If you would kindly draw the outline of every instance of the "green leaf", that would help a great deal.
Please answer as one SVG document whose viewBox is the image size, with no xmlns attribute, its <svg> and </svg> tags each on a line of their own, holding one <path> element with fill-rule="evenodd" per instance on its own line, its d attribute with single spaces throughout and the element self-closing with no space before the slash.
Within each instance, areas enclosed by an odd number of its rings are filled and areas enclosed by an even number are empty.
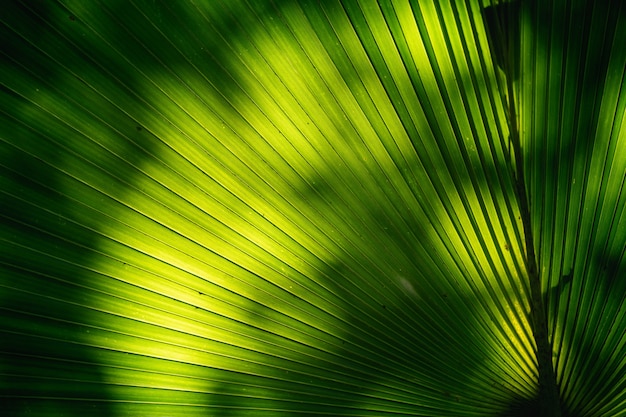
<svg viewBox="0 0 626 417">
<path fill-rule="evenodd" d="M 291 1 L 222 0 L 177 2 L 135 0 L 34 2 L 10 0 L 0 18 L 0 306 L 0 398 L 9 416 L 303 416 L 501 416 L 538 414 L 541 407 L 537 353 L 539 319 L 543 318 L 563 416 L 623 415 L 626 402 L 624 284 L 626 233 L 626 88 L 626 7 L 618 1 L 551 0 L 542 2 L 363 0 Z M 530 258 L 537 262 L 541 301 L 533 300 Z M 534 255 L 527 254 L 527 238 L 534 244 Z M 525 211 L 520 189 L 530 204 Z"/>
</svg>

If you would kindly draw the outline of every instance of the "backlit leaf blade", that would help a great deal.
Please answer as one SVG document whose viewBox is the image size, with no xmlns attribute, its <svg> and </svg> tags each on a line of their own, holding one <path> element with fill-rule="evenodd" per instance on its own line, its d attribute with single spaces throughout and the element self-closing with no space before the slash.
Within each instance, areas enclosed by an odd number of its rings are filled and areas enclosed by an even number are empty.
<svg viewBox="0 0 626 417">
<path fill-rule="evenodd" d="M 14 415 L 433 415 L 508 415 L 535 397 L 537 380 L 523 242 L 509 137 L 507 73 L 497 64 L 483 16 L 486 3 L 330 1 L 92 2 L 64 1 L 36 4 L 12 1 L 2 19 L 1 177 L 2 395 Z M 566 406 L 584 415 L 619 415 L 624 396 L 622 284 L 624 236 L 623 79 L 623 5 L 615 15 L 603 6 L 586 18 L 566 1 L 521 7 L 521 70 L 515 88 L 533 219 L 555 353 L 554 362 Z M 594 70 L 595 54 L 579 54 L 579 45 L 602 56 L 604 70 Z M 599 80 L 601 87 L 580 91 L 579 80 Z M 569 142 L 568 132 L 598 140 Z M 586 360 L 591 351 L 599 357 L 598 367 Z M 584 124 L 570 117 L 593 114 Z M 572 264 L 572 284 L 563 278 Z M 598 272 L 613 279 L 593 281 Z"/>
</svg>

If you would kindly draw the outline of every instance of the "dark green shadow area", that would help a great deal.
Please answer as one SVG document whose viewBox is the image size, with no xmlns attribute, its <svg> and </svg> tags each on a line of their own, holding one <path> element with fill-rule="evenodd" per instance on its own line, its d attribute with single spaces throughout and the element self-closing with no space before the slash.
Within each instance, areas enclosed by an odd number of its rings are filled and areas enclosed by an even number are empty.
<svg viewBox="0 0 626 417">
<path fill-rule="evenodd" d="M 509 81 L 517 82 L 520 78 L 519 69 L 521 54 L 519 18 L 526 22 L 526 35 L 532 33 L 531 51 L 537 51 L 536 61 L 525 60 L 538 65 L 535 74 L 522 74 L 527 84 L 516 85 L 515 90 L 534 88 L 532 104 L 526 95 L 523 105 L 532 107 L 517 110 L 534 119 L 523 127 L 533 149 L 523 156 L 529 163 L 526 177 L 533 214 L 534 239 L 538 247 L 538 261 L 541 266 L 543 287 L 548 289 L 544 296 L 551 342 L 555 341 L 557 331 L 563 332 L 565 351 L 556 345 L 553 359 L 562 396 L 563 416 L 597 415 L 622 389 L 615 387 L 623 374 L 615 369 L 621 366 L 616 359 L 616 340 L 620 338 L 626 323 L 618 312 L 626 295 L 617 278 L 623 268 L 623 253 L 611 256 L 607 241 L 612 240 L 612 248 L 623 248 L 623 233 L 617 232 L 618 219 L 613 219 L 608 225 L 599 223 L 599 210 L 613 210 L 599 203 L 591 217 L 572 222 L 578 212 L 582 192 L 598 192 L 597 202 L 602 201 L 615 190 L 608 189 L 609 177 L 607 172 L 598 172 L 597 149 L 603 149 L 610 138 L 597 136 L 595 132 L 613 122 L 618 130 L 620 114 L 611 115 L 611 111 L 623 109 L 623 104 L 611 102 L 613 96 L 623 102 L 619 88 L 607 87 L 607 82 L 623 73 L 626 63 L 617 48 L 626 43 L 625 31 L 626 15 L 623 3 L 614 1 L 596 2 L 583 0 L 568 2 L 519 1 L 486 8 L 482 16 L 488 26 L 494 60 L 505 73 Z M 535 414 L 536 402 L 521 401 L 511 405 L 511 411 L 518 409 L 522 415 Z M 574 259 L 574 247 L 580 236 L 592 239 L 589 248 L 581 249 Z M 623 210 L 623 199 L 613 199 L 616 216 Z M 568 369 L 567 375 L 559 374 L 565 365 Z M 582 193 L 582 199 L 595 199 Z M 602 178 L 601 186 L 592 182 Z"/>
<path fill-rule="evenodd" d="M 596 415 L 625 387 L 617 388 L 624 375 L 617 370 L 621 367 L 616 342 L 626 330 L 626 322 L 619 312 L 626 296 L 625 287 L 619 283 L 620 269 L 623 275 L 623 248 L 626 243 L 615 219 L 607 223 L 606 212 L 623 213 L 623 198 L 610 197 L 618 190 L 609 189 L 609 172 L 602 172 L 597 155 L 610 139 L 599 135 L 596 131 L 611 123 L 619 129 L 620 114 L 610 114 L 624 107 L 617 101 L 611 106 L 612 97 L 623 102 L 623 92 L 607 84 L 626 67 L 625 56 L 617 51 L 626 41 L 626 9 L 621 1 L 594 2 L 579 1 L 563 6 L 548 7 L 544 2 L 536 2 L 530 10 L 539 48 L 544 47 L 553 66 L 563 65 L 562 75 L 548 81 L 549 95 L 546 118 L 560 120 L 559 128 L 535 133 L 536 153 L 529 156 L 539 171 L 535 173 L 536 182 L 530 186 L 536 209 L 542 211 L 542 224 L 536 226 L 543 234 L 537 238 L 544 248 L 540 261 L 552 272 L 543 277 L 544 286 L 562 289 L 547 295 L 548 314 L 551 331 L 555 333 L 558 320 L 562 330 L 565 326 L 563 358 L 554 358 L 558 369 L 568 368 L 567 374 L 556 374 L 561 387 L 564 416 Z M 577 230 L 568 229 L 565 222 L 578 215 L 585 216 L 576 222 Z M 578 239 L 589 239 L 588 247 L 572 250 Z M 559 87 L 562 91 L 560 98 L 551 92 Z M 584 214 L 580 205 L 581 194 L 586 206 Z M 604 222 L 600 222 L 600 211 L 604 211 Z M 597 206 L 592 210 L 590 203 L 596 201 Z M 614 157 L 609 149 L 608 158 Z"/>
<path fill-rule="evenodd" d="M 92 331 L 90 319 L 95 313 L 88 299 L 97 293 L 89 282 L 102 277 L 90 267 L 97 258 L 98 226 L 104 218 L 97 205 L 108 199 L 106 188 L 122 192 L 138 173 L 133 167 L 149 155 L 140 126 L 134 119 L 117 114 L 119 124 L 113 128 L 101 119 L 113 107 L 90 89 L 88 84 L 106 70 L 106 46 L 93 39 L 80 39 L 86 32 L 74 14 L 52 2 L 10 2 L 4 4 L 0 38 L 3 46 L 2 89 L 2 140 L 0 210 L 2 226 L 0 234 L 2 275 L 0 301 L 3 319 L 0 328 L 1 371 L 0 386 L 4 416 L 112 416 L 110 402 L 114 400 L 103 377 L 97 357 L 99 348 L 88 344 L 86 336 Z M 101 145 L 80 132 L 88 127 L 85 122 L 97 125 L 103 135 L 111 135 L 113 139 Z M 120 81 L 132 90 L 136 75 L 122 68 L 114 69 L 118 80 L 104 80 L 120 87 Z M 83 183 L 95 175 L 97 186 L 107 185 L 99 191 Z M 44 102 L 50 97 L 57 99 L 58 107 Z M 102 85 L 90 84 L 102 94 Z M 74 109 L 73 116 L 67 113 L 68 108 Z M 77 77 L 88 83 L 82 86 Z"/>
<path fill-rule="evenodd" d="M 51 2 L 41 2 L 28 5 L 12 1 L 4 4 L 0 39 L 3 46 L 1 123 L 2 129 L 0 176 L 2 183 L 0 194 L 0 255 L 1 280 L 0 301 L 2 320 L 0 327 L 0 393 L 3 411 L 8 416 L 111 416 L 108 393 L 92 348 L 81 343 L 86 327 L 81 326 L 82 318 L 90 312 L 81 305 L 81 294 L 85 285 L 82 268 L 88 265 L 94 254 L 89 249 L 96 242 L 93 233 L 78 225 L 72 224 L 72 214 L 79 206 L 64 195 L 59 184 L 63 175 L 61 161 L 67 158 L 67 150 L 58 144 L 64 138 L 46 135 L 58 122 L 44 112 L 40 113 L 24 94 L 47 89 L 71 95 L 71 91 L 65 90 L 64 69 L 44 55 L 53 51 L 39 50 L 37 45 L 56 38 L 55 26 L 66 27 L 75 23 L 67 12 Z M 25 40 L 14 29 L 25 35 Z"/>
<path fill-rule="evenodd" d="M 508 78 L 515 80 L 519 79 L 520 63 L 520 1 L 512 1 L 490 6 L 483 8 L 481 12 L 483 21 L 486 27 L 494 62 L 504 71 Z"/>
<path fill-rule="evenodd" d="M 434 236 L 415 218 L 390 216 L 390 212 L 381 212 L 379 205 L 365 190 L 358 196 L 368 208 L 367 216 L 346 220 L 356 228 L 362 228 L 364 237 L 368 242 L 366 252 L 354 250 L 344 259 L 338 259 L 324 275 L 332 278 L 329 283 L 353 314 L 345 338 L 350 342 L 338 355 L 361 362 L 354 368 L 367 374 L 370 382 L 360 393 L 365 399 L 368 393 L 395 391 L 398 403 L 404 401 L 408 411 L 412 401 L 415 412 L 431 410 L 432 415 L 458 415 L 466 412 L 490 415 L 518 388 L 517 381 L 506 379 L 508 370 L 501 368 L 498 377 L 507 381 L 496 390 L 493 372 L 495 355 L 493 341 L 484 332 L 484 310 L 480 300 L 464 292 L 456 282 L 465 280 L 460 276 L 447 276 L 433 264 L 433 260 L 440 257 L 442 264 L 449 262 L 445 253 L 425 253 L 423 248 L 434 247 Z M 335 206 L 341 202 L 341 196 L 329 192 L 322 195 Z M 389 264 L 376 263 L 369 254 L 384 253 Z M 395 260 L 411 260 L 398 269 L 393 267 Z M 479 400 L 481 387 L 490 387 Z M 365 405 L 356 402 L 352 405 L 356 410 Z M 413 396 L 415 390 L 422 394 Z"/>
</svg>

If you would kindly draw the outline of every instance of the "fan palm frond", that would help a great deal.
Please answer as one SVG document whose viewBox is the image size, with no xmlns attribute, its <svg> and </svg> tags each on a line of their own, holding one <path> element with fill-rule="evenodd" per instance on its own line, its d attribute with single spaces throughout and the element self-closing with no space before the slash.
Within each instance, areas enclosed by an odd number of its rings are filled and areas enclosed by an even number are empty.
<svg viewBox="0 0 626 417">
<path fill-rule="evenodd" d="M 0 396 L 8 416 L 88 415 L 333 416 L 520 416 L 551 407 L 565 416 L 622 416 L 626 402 L 624 284 L 626 141 L 624 73 L 626 66 L 626 7 L 618 1 L 551 0 L 543 2 L 363 0 L 293 1 L 9 1 L 1 18 L 0 185 Z M 543 405 L 552 387 L 554 405 Z"/>
</svg>

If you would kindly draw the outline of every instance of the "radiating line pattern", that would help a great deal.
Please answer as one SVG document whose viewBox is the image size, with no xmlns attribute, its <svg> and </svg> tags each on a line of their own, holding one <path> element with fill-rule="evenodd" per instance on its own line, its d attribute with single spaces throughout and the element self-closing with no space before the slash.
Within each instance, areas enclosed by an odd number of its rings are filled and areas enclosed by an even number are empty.
<svg viewBox="0 0 626 417">
<path fill-rule="evenodd" d="M 626 323 L 624 316 L 624 249 L 624 183 L 626 171 L 624 118 L 626 114 L 624 88 L 626 52 L 622 46 L 624 42 L 626 10 L 621 2 L 604 2 L 591 8 L 584 2 L 556 1 L 536 4 L 523 10 L 522 59 L 519 106 L 523 110 L 520 123 L 526 135 L 528 153 L 527 164 L 530 175 L 530 194 L 534 200 L 533 214 L 545 287 L 549 300 L 549 316 L 554 348 L 554 362 L 564 401 L 575 415 L 623 415 L 626 388 L 624 381 L 624 338 Z"/>
<path fill-rule="evenodd" d="M 554 364 L 567 416 L 622 416 L 626 402 L 624 284 L 626 140 L 624 87 L 626 21 L 620 1 L 595 6 L 590 14 L 584 1 L 521 2 L 508 17 L 519 22 L 519 44 L 511 43 L 506 51 L 520 66 L 519 77 L 499 62 L 484 10 L 504 3 L 495 1 L 324 0 L 98 1 L 59 0 L 41 3 L 11 0 L 1 16 L 0 196 L 0 396 L 8 415 L 293 416 L 486 416 L 529 415 L 537 392 L 537 374 L 523 242 L 509 134 L 510 123 L 520 126 L 534 233 L 547 305 Z M 518 116 L 511 121 L 507 100 L 514 99 Z"/>
</svg>

